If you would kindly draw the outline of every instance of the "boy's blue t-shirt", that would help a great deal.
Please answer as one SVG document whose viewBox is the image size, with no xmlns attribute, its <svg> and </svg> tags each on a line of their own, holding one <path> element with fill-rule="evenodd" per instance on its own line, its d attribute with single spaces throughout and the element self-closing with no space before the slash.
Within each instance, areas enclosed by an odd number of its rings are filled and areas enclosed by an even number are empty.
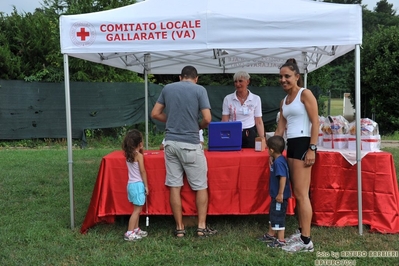
<svg viewBox="0 0 399 266">
<path fill-rule="evenodd" d="M 281 155 L 274 161 L 270 168 L 269 190 L 269 193 L 272 198 L 274 198 L 278 195 L 279 189 L 280 176 L 281 177 L 285 177 L 286 181 L 283 196 L 284 199 L 287 199 L 291 197 L 289 174 L 288 165 L 286 159 L 283 155 Z"/>
</svg>

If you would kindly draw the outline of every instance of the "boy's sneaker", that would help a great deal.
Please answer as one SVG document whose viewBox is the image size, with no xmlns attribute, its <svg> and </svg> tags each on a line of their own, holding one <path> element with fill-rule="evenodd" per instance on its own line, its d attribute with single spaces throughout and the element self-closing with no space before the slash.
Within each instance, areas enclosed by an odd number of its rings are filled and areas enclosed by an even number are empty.
<svg viewBox="0 0 399 266">
<path fill-rule="evenodd" d="M 272 242 L 277 239 L 274 236 L 270 235 L 267 233 L 266 232 L 263 236 L 258 238 L 259 241 L 266 242 Z"/>
<path fill-rule="evenodd" d="M 144 231 L 139 228 L 138 229 L 135 233 L 141 237 L 141 238 L 146 237 L 148 236 L 148 232 L 146 231 Z"/>
<path fill-rule="evenodd" d="M 142 239 L 142 237 L 134 232 L 133 232 L 130 234 L 125 233 L 124 236 L 124 240 L 129 241 L 136 241 Z"/>
<path fill-rule="evenodd" d="M 285 239 L 286 243 L 288 243 L 288 244 L 296 242 L 301 241 L 301 237 L 300 239 L 301 234 L 299 230 L 297 229 L 294 234 L 290 235 L 289 237 Z"/>
<path fill-rule="evenodd" d="M 285 241 L 281 241 L 277 239 L 276 239 L 267 245 L 269 246 L 267 247 L 277 248 L 281 248 L 287 245 Z"/>
<path fill-rule="evenodd" d="M 314 246 L 312 241 L 311 241 L 307 244 L 305 244 L 301 239 L 300 241 L 292 243 L 282 247 L 282 250 L 292 253 L 299 252 L 313 252 L 314 250 Z"/>
</svg>

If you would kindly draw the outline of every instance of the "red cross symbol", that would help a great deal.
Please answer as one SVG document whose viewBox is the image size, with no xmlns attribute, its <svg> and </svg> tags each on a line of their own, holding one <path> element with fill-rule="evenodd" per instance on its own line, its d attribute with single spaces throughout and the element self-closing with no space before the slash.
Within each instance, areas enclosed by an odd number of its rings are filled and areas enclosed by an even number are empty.
<svg viewBox="0 0 399 266">
<path fill-rule="evenodd" d="M 86 37 L 89 37 L 90 33 L 88 32 L 86 32 L 85 28 L 80 28 L 80 30 L 81 31 L 77 32 L 77 36 L 81 38 L 81 41 L 86 41 Z"/>
</svg>

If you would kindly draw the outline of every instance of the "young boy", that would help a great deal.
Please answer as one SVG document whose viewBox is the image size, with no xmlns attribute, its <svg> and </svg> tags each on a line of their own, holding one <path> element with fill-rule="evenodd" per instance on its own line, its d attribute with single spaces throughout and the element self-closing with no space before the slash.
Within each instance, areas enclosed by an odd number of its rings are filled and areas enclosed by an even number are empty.
<svg viewBox="0 0 399 266">
<path fill-rule="evenodd" d="M 287 208 L 288 200 L 291 196 L 288 165 L 286 159 L 282 154 L 285 148 L 285 141 L 283 137 L 279 136 L 272 136 L 267 141 L 269 155 L 273 162 L 270 168 L 269 193 L 272 199 L 271 200 L 269 215 L 269 231 L 259 239 L 262 241 L 267 242 L 269 247 L 282 247 L 286 244 L 284 239 L 286 210 Z"/>
</svg>

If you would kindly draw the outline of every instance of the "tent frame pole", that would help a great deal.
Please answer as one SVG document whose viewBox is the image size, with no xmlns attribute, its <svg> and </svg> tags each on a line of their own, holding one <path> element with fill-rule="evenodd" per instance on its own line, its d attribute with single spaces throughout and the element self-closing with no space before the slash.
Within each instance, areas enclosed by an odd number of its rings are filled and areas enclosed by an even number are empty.
<svg viewBox="0 0 399 266">
<path fill-rule="evenodd" d="M 149 129 L 148 116 L 149 118 L 148 109 L 148 77 L 147 70 L 143 71 L 145 72 L 145 115 L 146 119 L 145 120 L 145 147 L 147 151 L 148 149 L 148 143 L 149 133 Z"/>
<path fill-rule="evenodd" d="M 361 112 L 361 103 L 360 96 L 361 92 L 360 79 L 360 46 L 359 44 L 355 46 L 355 113 L 356 111 L 355 117 L 356 123 L 355 121 L 356 127 L 356 151 L 357 179 L 358 201 L 358 225 L 359 235 L 363 235 L 362 216 L 362 184 L 361 161 L 361 116 L 360 118 Z"/>
<path fill-rule="evenodd" d="M 149 123 L 148 122 L 149 118 L 148 103 L 148 71 L 149 67 L 150 55 L 149 54 L 145 54 L 144 59 L 144 68 L 145 88 L 145 149 L 148 150 L 149 127 Z"/>
<path fill-rule="evenodd" d="M 64 72 L 65 94 L 66 125 L 67 127 L 67 139 L 68 161 L 69 182 L 70 202 L 70 215 L 71 229 L 75 229 L 75 218 L 74 195 L 73 169 L 72 145 L 72 137 L 71 114 L 70 93 L 69 70 L 69 66 L 68 55 L 64 54 Z"/>
</svg>

